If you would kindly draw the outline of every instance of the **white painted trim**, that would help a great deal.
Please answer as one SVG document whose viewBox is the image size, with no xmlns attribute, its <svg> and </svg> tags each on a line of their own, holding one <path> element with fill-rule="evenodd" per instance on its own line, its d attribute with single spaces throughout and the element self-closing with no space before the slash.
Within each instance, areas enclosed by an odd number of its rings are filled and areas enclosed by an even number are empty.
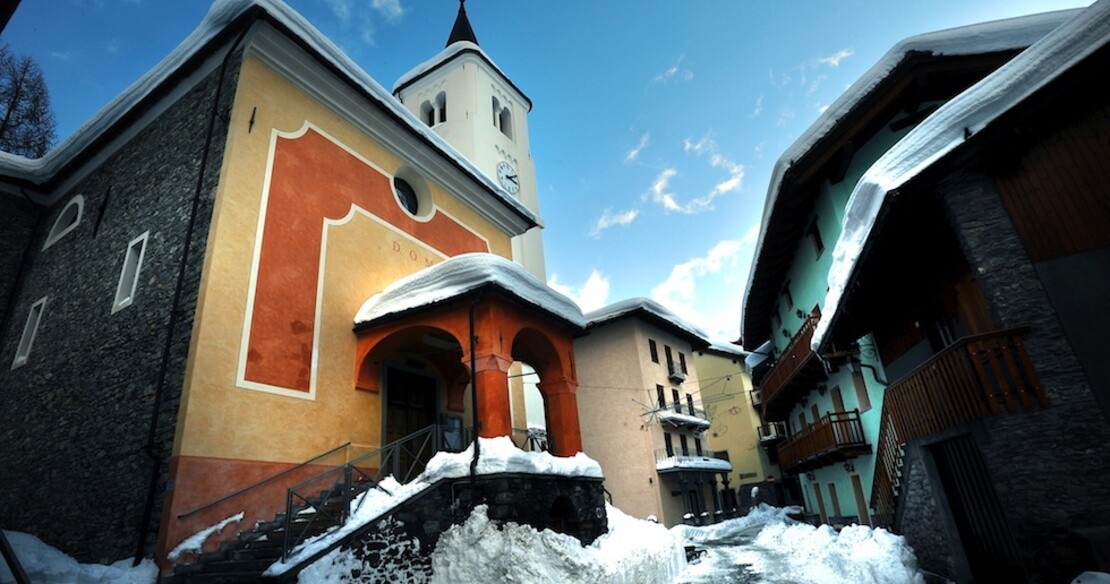
<svg viewBox="0 0 1110 584">
<path fill-rule="evenodd" d="M 78 194 L 73 197 L 65 206 L 55 221 L 44 244 L 42 249 L 46 250 L 78 226 L 83 217 L 84 199 L 83 194 Z M 77 208 L 76 217 L 72 222 L 62 228 L 60 222 L 74 205 Z"/>
<path fill-rule="evenodd" d="M 31 305 L 29 310 L 27 319 L 17 347 L 16 353 L 10 368 L 13 370 L 27 363 L 33 344 L 37 329 L 45 310 L 45 304 L 48 297 L 44 296 Z"/>
<path fill-rule="evenodd" d="M 131 305 L 134 300 L 145 253 L 145 249 L 149 234 L 149 230 L 128 242 L 112 309 L 113 314 Z M 135 261 L 133 273 L 129 275 L 128 268 L 133 257 Z M 137 258 L 133 253 L 138 243 Z M 123 294 L 126 287 L 127 293 Z"/>
</svg>

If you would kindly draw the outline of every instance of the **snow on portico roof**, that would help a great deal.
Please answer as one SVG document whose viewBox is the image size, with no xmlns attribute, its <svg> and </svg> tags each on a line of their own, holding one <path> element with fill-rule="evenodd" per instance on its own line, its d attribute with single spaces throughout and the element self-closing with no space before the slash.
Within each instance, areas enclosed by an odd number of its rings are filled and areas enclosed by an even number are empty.
<svg viewBox="0 0 1110 584">
<path fill-rule="evenodd" d="M 741 308 L 747 313 L 750 294 L 757 275 L 762 267 L 760 260 L 764 252 L 765 240 L 769 231 L 766 227 L 772 218 L 787 172 L 792 170 L 796 163 L 820 145 L 840 124 L 865 103 L 902 63 L 913 54 L 928 54 L 936 56 L 957 56 L 983 54 L 1023 49 L 1040 39 L 1082 10 L 1075 9 L 1032 15 L 965 26 L 913 36 L 898 43 L 856 81 L 836 100 L 817 119 L 779 158 L 774 166 L 765 201 L 760 232 Z M 745 339 L 746 342 L 756 342 L 763 339 Z"/>
<path fill-rule="evenodd" d="M 37 184 L 46 183 L 75 158 L 103 137 L 190 61 L 202 53 L 208 44 L 218 39 L 225 30 L 253 10 L 268 17 L 298 40 L 411 132 L 418 135 L 483 186 L 517 215 L 536 226 L 540 224 L 538 217 L 503 189 L 438 134 L 429 128 L 302 16 L 280 0 L 216 0 L 199 26 L 167 56 L 152 69 L 116 97 L 61 144 L 38 160 L 0 152 L 0 174 Z"/>
<path fill-rule="evenodd" d="M 818 322 L 811 343 L 813 350 L 819 350 L 838 314 L 843 293 L 883 206 L 897 195 L 896 191 L 931 166 L 964 144 L 969 135 L 974 136 L 990 126 L 1004 114 L 1053 81 L 1066 71 L 1110 42 L 1110 0 L 1102 0 L 1064 23 L 998 69 L 941 107 L 906 135 L 871 166 L 856 185 L 847 203 L 842 232 L 834 247 L 824 308 L 825 317 Z"/>
<path fill-rule="evenodd" d="M 745 358 L 749 356 L 749 352 L 745 350 L 741 347 L 731 343 L 715 342 L 711 342 L 708 348 L 708 350 L 741 358 Z"/>
<path fill-rule="evenodd" d="M 584 330 L 587 322 L 577 305 L 570 299 L 551 288 L 516 263 L 490 253 L 470 253 L 456 256 L 396 281 L 365 301 L 356 314 L 354 322 L 359 325 L 414 310 L 438 305 L 486 287 L 496 287 L 505 293 Z"/>
<path fill-rule="evenodd" d="M 651 317 L 672 329 L 703 344 L 708 344 L 708 337 L 704 331 L 679 317 L 655 301 L 645 298 L 632 298 L 614 303 L 586 314 L 587 326 L 591 328 L 606 322 L 636 315 L 641 314 Z"/>
</svg>

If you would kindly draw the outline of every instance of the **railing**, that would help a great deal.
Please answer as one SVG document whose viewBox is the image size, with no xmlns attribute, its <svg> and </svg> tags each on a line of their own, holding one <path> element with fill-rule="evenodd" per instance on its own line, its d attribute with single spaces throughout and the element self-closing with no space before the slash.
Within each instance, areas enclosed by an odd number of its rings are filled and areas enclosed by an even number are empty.
<svg viewBox="0 0 1110 584">
<path fill-rule="evenodd" d="M 749 391 L 750 397 L 753 407 L 757 408 L 761 405 L 762 401 L 762 390 L 759 388 L 754 388 Z"/>
<path fill-rule="evenodd" d="M 522 450 L 536 452 L 545 452 L 549 451 L 549 436 L 545 429 L 533 427 L 527 428 L 513 428 L 513 441 L 518 444 Z"/>
<path fill-rule="evenodd" d="M 390 474 L 402 485 L 421 473 L 428 461 L 439 449 L 441 434 L 440 425 L 431 425 L 354 459 L 341 466 L 331 469 L 292 487 L 287 492 L 283 531 L 284 537 L 282 561 L 286 560 L 291 550 L 309 537 L 320 532 L 322 527 L 344 524 L 358 509 L 351 510 L 351 500 L 358 494 L 372 487 L 388 492 L 378 482 Z"/>
<path fill-rule="evenodd" d="M 818 317 L 810 316 L 806 320 L 802 327 L 792 339 L 790 344 L 778 359 L 762 381 L 760 388 L 762 390 L 761 401 L 765 410 L 775 401 L 798 373 L 815 357 L 810 345 Z"/>
<path fill-rule="evenodd" d="M 786 438 L 786 428 L 784 422 L 769 422 L 756 427 L 760 441 L 764 443 L 784 439 Z"/>
<path fill-rule="evenodd" d="M 1028 326 L 966 337 L 943 350 L 890 386 L 885 393 L 879 434 L 872 499 L 877 516 L 893 518 L 896 507 L 904 446 L 907 442 L 993 415 L 1047 407 L 1049 402 L 1021 338 Z"/>
<path fill-rule="evenodd" d="M 868 451 L 869 447 L 865 440 L 858 410 L 850 412 L 833 412 L 826 415 L 777 448 L 782 469 L 797 472 L 821 466 L 833 460 L 842 460 Z"/>
<path fill-rule="evenodd" d="M 655 450 L 657 470 L 673 469 L 678 470 L 705 470 L 715 472 L 726 472 L 731 471 L 731 464 L 726 451 L 717 452 L 703 451 L 699 453 L 695 451 L 676 449 L 659 448 Z"/>
</svg>

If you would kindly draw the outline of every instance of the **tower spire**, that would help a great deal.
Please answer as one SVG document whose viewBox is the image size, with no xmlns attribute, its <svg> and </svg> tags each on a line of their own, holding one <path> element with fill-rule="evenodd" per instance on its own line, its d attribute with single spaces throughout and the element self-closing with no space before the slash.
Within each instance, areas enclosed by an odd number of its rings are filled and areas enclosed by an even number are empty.
<svg viewBox="0 0 1110 584">
<path fill-rule="evenodd" d="M 470 42 L 476 45 L 479 44 L 467 17 L 465 9 L 465 0 L 460 0 L 459 10 L 448 40 L 445 46 L 449 46 L 456 42 L 463 41 Z"/>
</svg>

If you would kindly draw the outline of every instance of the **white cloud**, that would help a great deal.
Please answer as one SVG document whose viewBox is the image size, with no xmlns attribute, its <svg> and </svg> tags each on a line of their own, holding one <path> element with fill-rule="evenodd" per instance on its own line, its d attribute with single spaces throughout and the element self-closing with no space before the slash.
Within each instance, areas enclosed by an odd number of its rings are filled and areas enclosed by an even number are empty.
<svg viewBox="0 0 1110 584">
<path fill-rule="evenodd" d="M 637 160 L 640 154 L 650 143 L 650 132 L 645 132 L 641 137 L 638 144 L 628 152 L 625 157 L 625 163 L 631 163 Z"/>
<path fill-rule="evenodd" d="M 610 227 L 616 225 L 627 225 L 633 222 L 640 212 L 636 209 L 632 209 L 614 214 L 609 207 L 603 211 L 602 215 L 597 221 L 591 230 L 590 235 L 595 237 L 600 236 L 601 232 Z"/>
<path fill-rule="evenodd" d="M 583 312 L 588 312 L 601 308 L 607 304 L 610 288 L 610 283 L 607 277 L 595 268 L 591 272 L 586 281 L 580 286 L 576 287 L 558 282 L 558 275 L 553 273 L 547 282 L 548 286 L 572 299 Z"/>
<path fill-rule="evenodd" d="M 818 59 L 818 62 L 833 67 L 838 67 L 841 61 L 854 55 L 854 50 L 851 48 L 845 48 L 830 56 Z"/>
<path fill-rule="evenodd" d="M 810 82 L 806 90 L 807 95 L 813 94 L 828 77 L 825 75 L 819 75 Z"/>
<path fill-rule="evenodd" d="M 670 189 L 670 180 L 679 174 L 676 168 L 670 167 L 664 169 L 659 173 L 649 189 L 649 194 L 652 201 L 660 204 L 668 211 L 690 214 L 695 214 L 713 209 L 713 201 L 722 195 L 739 190 L 742 186 L 745 169 L 743 165 L 735 162 L 719 153 L 717 144 L 711 137 L 707 136 L 696 142 L 688 138 L 684 142 L 684 150 L 697 156 L 707 156 L 712 167 L 727 171 L 727 177 L 714 185 L 707 194 L 680 204 L 675 194 Z"/>
<path fill-rule="evenodd" d="M 400 21 L 404 14 L 405 10 L 400 0 L 325 0 L 332 12 L 337 18 L 343 28 L 356 28 L 360 39 L 365 43 L 372 45 L 376 44 L 375 35 L 377 29 L 375 25 L 377 15 L 390 24 L 394 24 Z"/>
<path fill-rule="evenodd" d="M 651 297 L 678 315 L 703 329 L 714 339 L 720 339 L 730 334 L 735 336 L 734 332 L 739 322 L 739 295 L 725 306 L 712 306 L 712 316 L 706 316 L 699 308 L 698 282 L 710 277 L 729 279 L 732 273 L 737 267 L 739 253 L 744 246 L 748 237 L 748 233 L 741 240 L 725 240 L 718 243 L 704 255 L 674 266 L 667 279 L 652 289 Z M 727 313 L 727 317 L 722 317 L 721 312 Z"/>
<path fill-rule="evenodd" d="M 762 93 L 756 99 L 755 107 L 750 117 L 754 118 L 759 116 L 763 110 L 763 101 L 764 97 Z"/>
<path fill-rule="evenodd" d="M 390 22 L 396 22 L 401 19 L 405 12 L 399 0 L 371 0 L 371 6 L 382 15 Z"/>
<path fill-rule="evenodd" d="M 672 80 L 683 81 L 689 81 L 693 79 L 694 74 L 691 70 L 681 67 L 681 64 L 684 59 L 684 55 L 680 55 L 674 64 L 669 67 L 662 72 L 653 77 L 652 81 L 658 83 L 666 83 Z"/>
</svg>

